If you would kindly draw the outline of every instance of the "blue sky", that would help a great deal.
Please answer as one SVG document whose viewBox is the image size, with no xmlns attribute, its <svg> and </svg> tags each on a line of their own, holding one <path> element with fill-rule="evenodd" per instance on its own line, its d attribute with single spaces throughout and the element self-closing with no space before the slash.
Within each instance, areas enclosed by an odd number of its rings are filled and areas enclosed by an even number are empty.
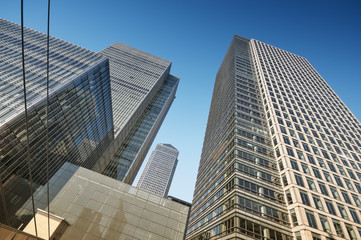
<svg viewBox="0 0 361 240">
<path fill-rule="evenodd" d="M 150 153 L 157 143 L 170 143 L 180 151 L 179 162 L 170 191 L 171 195 L 191 202 L 203 141 L 215 76 L 234 34 L 249 38 L 253 38 L 299 55 L 306 58 L 329 84 L 360 121 L 361 117 L 361 1 L 335 1 L 331 0 L 323 1 L 293 1 L 239 0 L 207 1 L 203 0 L 163 1 L 157 0 L 147 1 L 125 0 L 121 1 L 60 0 L 51 2 L 51 35 L 96 52 L 118 41 L 166 59 L 172 61 L 172 73 L 181 78 L 176 98 L 151 148 Z M 47 0 L 25 0 L 25 25 L 42 32 L 46 32 L 46 22 Z M 16 23 L 20 23 L 20 0 L 1 0 L 0 5 L 0 17 Z"/>
</svg>

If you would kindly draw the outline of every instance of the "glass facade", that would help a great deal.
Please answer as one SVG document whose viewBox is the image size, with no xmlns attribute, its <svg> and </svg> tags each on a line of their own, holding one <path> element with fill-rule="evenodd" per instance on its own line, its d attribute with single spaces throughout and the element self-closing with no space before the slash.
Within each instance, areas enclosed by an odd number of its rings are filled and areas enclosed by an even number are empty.
<svg viewBox="0 0 361 240">
<path fill-rule="evenodd" d="M 216 239 L 222 237 L 233 239 L 242 239 L 246 236 L 255 239 L 293 239 L 359 239 L 360 228 L 361 164 L 361 124 L 305 58 L 258 41 L 235 36 L 217 74 L 196 185 L 187 235 L 187 239 Z"/>
<path fill-rule="evenodd" d="M 109 59 L 111 82 L 115 140 L 106 153 L 94 168 L 94 170 L 127 183 L 132 184 L 155 137 L 174 99 L 179 80 L 180 79 L 169 74 L 171 66 L 171 62 L 123 44 L 116 43 L 99 52 Z"/>
<path fill-rule="evenodd" d="M 147 237 L 157 239 L 182 239 L 189 207 L 185 209 L 169 200 L 151 196 L 147 193 L 135 189 L 94 172 L 99 172 L 125 182 L 133 182 L 151 144 L 175 97 L 179 79 L 169 74 L 171 62 L 119 43 L 116 43 L 99 53 L 95 53 L 50 36 L 49 95 L 49 139 L 46 135 L 47 128 L 46 99 L 47 35 L 24 27 L 25 62 L 27 101 L 28 105 L 29 151 L 27 152 L 26 124 L 24 107 L 21 50 L 21 29 L 19 25 L 0 19 L 0 164 L 0 223 L 26 231 L 31 234 L 36 232 L 34 212 L 38 215 L 46 208 L 46 174 L 47 158 L 46 147 L 49 142 L 49 168 L 51 204 L 50 211 L 57 213 L 55 217 L 76 225 L 64 234 L 72 239 L 109 239 L 113 238 L 140 239 Z M 109 201 L 113 202 L 124 198 L 124 204 L 128 204 L 125 210 L 104 202 L 111 196 L 95 197 L 99 201 L 83 208 L 81 218 L 74 222 L 75 204 L 67 212 L 64 205 L 74 193 L 71 191 L 63 194 L 62 187 L 73 184 L 68 171 L 59 170 L 65 163 L 70 164 L 87 168 L 87 174 L 92 175 L 91 183 L 84 181 L 80 188 L 96 184 L 112 182 L 113 190 L 110 194 L 118 194 Z M 99 220 L 82 221 L 89 211 Z M 5 232 L 11 234 L 11 228 L 2 226 L 0 230 Z M 127 189 L 128 193 L 119 193 L 117 187 Z M 94 229 L 84 229 L 84 224 L 94 225 Z M 35 193 L 33 206 L 31 199 L 31 190 Z M 91 207 L 101 204 L 101 208 L 96 211 Z M 61 198 L 57 204 L 53 203 L 54 197 Z M 136 214 L 132 211 L 137 208 L 143 210 Z M 78 199 L 84 199 L 85 195 L 77 194 Z M 121 215 L 114 216 L 108 211 L 116 212 Z M 157 220 L 150 217 L 161 215 Z M 98 191 L 108 191 L 108 187 Z M 28 165 L 28 152 L 31 170 Z M 86 203 L 78 200 L 76 204 Z M 90 186 L 89 191 L 95 190 Z"/>
<path fill-rule="evenodd" d="M 111 95 L 108 60 L 100 55 L 54 38 L 50 38 L 50 64 L 49 125 L 49 172 L 50 178 L 66 161 L 88 168 L 92 168 L 114 138 L 111 102 Z M 18 210 L 30 196 L 29 168 L 27 154 L 26 122 L 25 121 L 22 76 L 20 26 L 0 19 L 0 74 L 1 78 L 0 87 L 0 164 L 1 194 L 0 203 L 0 222 L 17 228 L 27 223 L 32 217 L 32 211 Z M 29 150 L 33 191 L 46 184 L 46 82 L 46 35 L 30 29 L 25 28 L 25 62 L 27 90 Z"/>
<path fill-rule="evenodd" d="M 65 219 L 70 224 L 63 234 L 61 239 L 77 239 L 81 240 L 98 239 L 110 240 L 113 239 L 168 239 L 172 240 L 177 239 L 183 239 L 189 207 L 140 189 L 131 186 L 111 178 L 92 171 L 66 162 L 50 180 L 51 188 L 50 196 L 51 200 L 50 207 L 52 213 Z M 46 200 L 46 188 L 38 189 L 34 196 L 39 202 L 39 207 L 43 209 L 47 209 Z M 32 204 L 28 202 L 24 207 L 28 207 Z"/>
<path fill-rule="evenodd" d="M 129 184 L 133 182 L 154 139 L 174 99 L 178 84 L 179 78 L 169 75 L 167 79 L 146 108 L 128 135 L 120 146 L 110 162 L 102 173 L 105 175 L 121 180 Z"/>
<path fill-rule="evenodd" d="M 113 109 L 114 126 L 115 134 L 116 135 L 130 127 L 128 125 L 133 126 L 137 120 L 166 79 L 170 71 L 171 66 L 171 62 L 121 43 L 117 42 L 101 51 L 100 54 L 109 59 L 110 70 L 111 74 L 111 82 Z"/>
</svg>

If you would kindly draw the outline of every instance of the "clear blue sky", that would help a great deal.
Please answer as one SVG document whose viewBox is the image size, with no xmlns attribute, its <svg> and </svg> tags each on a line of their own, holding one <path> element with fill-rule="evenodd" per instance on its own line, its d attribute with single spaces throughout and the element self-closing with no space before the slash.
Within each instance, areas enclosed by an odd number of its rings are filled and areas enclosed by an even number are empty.
<svg viewBox="0 0 361 240">
<path fill-rule="evenodd" d="M 151 148 L 150 153 L 157 143 L 170 143 L 180 151 L 179 162 L 170 192 L 174 196 L 191 202 L 203 141 L 215 76 L 217 71 L 234 34 L 249 38 L 253 38 L 299 55 L 305 57 L 331 86 L 360 121 L 361 117 L 361 1 L 315 1 L 291 1 L 247 0 L 200 1 L 194 0 L 172 1 L 146 0 L 142 1 L 128 0 L 119 1 L 63 0 L 53 1 L 51 7 L 51 35 L 91 50 L 97 52 L 111 44 L 118 41 L 166 59 L 172 61 L 172 73 L 181 78 L 176 98 Z M 46 32 L 46 18 L 47 0 L 25 0 L 25 25 L 42 32 Z M 16 23 L 20 23 L 20 0 L 0 0 L 0 17 Z"/>
</svg>

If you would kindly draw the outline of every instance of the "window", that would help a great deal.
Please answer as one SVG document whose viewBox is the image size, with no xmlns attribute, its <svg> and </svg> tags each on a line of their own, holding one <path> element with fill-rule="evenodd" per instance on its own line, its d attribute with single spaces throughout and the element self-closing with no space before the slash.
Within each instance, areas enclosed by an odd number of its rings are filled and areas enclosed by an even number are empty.
<svg viewBox="0 0 361 240">
<path fill-rule="evenodd" d="M 331 162 L 327 162 L 330 170 L 336 173 L 336 170 L 334 166 Z"/>
<path fill-rule="evenodd" d="M 333 205 L 331 201 L 325 200 L 326 205 L 329 213 L 335 215 L 336 217 L 336 212 Z"/>
<path fill-rule="evenodd" d="M 298 165 L 296 161 L 291 159 L 291 161 L 290 159 L 291 163 L 292 169 L 299 171 L 299 169 Z"/>
<path fill-rule="evenodd" d="M 331 192 L 333 196 L 333 198 L 336 198 L 334 199 L 340 200 L 340 196 L 339 195 L 336 188 L 332 187 L 330 187 Z"/>
<path fill-rule="evenodd" d="M 326 168 L 326 166 L 323 160 L 319 158 L 317 158 L 318 161 L 320 166 L 323 168 Z"/>
<path fill-rule="evenodd" d="M 305 160 L 304 157 L 303 153 L 299 151 L 296 151 L 297 153 L 298 158 L 301 160 Z"/>
<path fill-rule="evenodd" d="M 304 187 L 304 183 L 302 178 L 301 175 L 295 174 L 295 177 L 297 185 Z"/>
<path fill-rule="evenodd" d="M 357 165 L 355 164 L 356 163 L 350 160 L 350 163 L 354 170 L 358 170 Z"/>
<path fill-rule="evenodd" d="M 294 209 L 293 209 L 290 211 L 291 215 L 291 219 L 294 227 L 297 226 L 298 226 L 298 222 L 296 214 Z"/>
<path fill-rule="evenodd" d="M 315 218 L 313 212 L 306 210 L 306 215 L 308 222 L 309 226 L 317 229 L 317 226 Z"/>
<path fill-rule="evenodd" d="M 333 183 L 332 179 L 329 173 L 325 171 L 323 171 L 323 173 L 327 181 L 327 182 L 332 183 Z"/>
<path fill-rule="evenodd" d="M 306 143 L 302 143 L 303 145 L 304 150 L 308 152 L 310 152 L 310 148 L 309 147 Z"/>
<path fill-rule="evenodd" d="M 308 196 L 306 192 L 300 191 L 300 195 L 302 200 L 302 203 L 308 206 L 311 206 Z"/>
<path fill-rule="evenodd" d="M 342 181 L 338 176 L 334 175 L 335 180 L 338 186 L 343 187 L 345 186 L 343 184 Z"/>
<path fill-rule="evenodd" d="M 341 193 L 345 202 L 349 204 L 352 204 L 350 199 L 347 193 L 348 192 L 341 191 Z"/>
<path fill-rule="evenodd" d="M 335 229 L 336 231 L 337 236 L 344 238 L 344 234 L 340 223 L 338 220 L 334 220 L 334 218 L 332 221 Z"/>
<path fill-rule="evenodd" d="M 338 168 L 340 173 L 342 174 L 340 175 L 346 176 L 346 174 L 342 166 L 338 165 L 337 166 Z"/>
<path fill-rule="evenodd" d="M 286 128 L 282 126 L 280 126 L 281 132 L 285 134 L 287 134 Z"/>
<path fill-rule="evenodd" d="M 283 187 L 288 186 L 287 176 L 284 174 L 282 176 L 282 180 L 284 185 L 285 186 Z"/>
<path fill-rule="evenodd" d="M 321 240 L 321 235 L 314 233 L 312 233 L 312 240 Z"/>
<path fill-rule="evenodd" d="M 331 234 L 332 234 L 332 233 L 327 217 L 322 215 L 319 215 L 320 220 L 322 227 L 323 231 L 328 233 Z"/>
<path fill-rule="evenodd" d="M 314 168 L 312 168 L 315 176 L 317 178 L 322 179 L 322 177 L 318 169 Z"/>
<path fill-rule="evenodd" d="M 320 155 L 318 149 L 316 147 L 312 147 L 314 154 L 319 155 Z"/>
<path fill-rule="evenodd" d="M 288 204 L 292 204 L 293 202 L 291 194 L 289 190 L 287 190 L 286 193 L 286 199 Z"/>
<path fill-rule="evenodd" d="M 301 164 L 302 168 L 304 173 L 308 175 L 312 175 L 310 173 L 310 171 L 307 165 L 305 164 Z"/>
<path fill-rule="evenodd" d="M 361 187 L 358 183 L 354 182 L 355 185 L 358 192 L 361 193 Z M 352 190 L 353 190 L 351 183 L 348 183 L 351 185 L 351 189 L 348 184 L 348 187 L 351 191 Z"/>
<path fill-rule="evenodd" d="M 360 221 L 358 216 L 355 210 L 351 208 L 349 208 L 350 213 L 354 222 L 360 224 Z"/>
<path fill-rule="evenodd" d="M 311 164 L 315 164 L 315 161 L 313 157 L 314 156 L 308 155 L 307 154 L 308 160 Z"/>
<path fill-rule="evenodd" d="M 356 173 L 357 175 L 360 181 L 361 181 L 361 173 L 357 172 Z"/>
<path fill-rule="evenodd" d="M 352 194 L 352 197 L 357 207 L 361 207 L 361 202 L 358 197 L 357 195 Z"/>
<path fill-rule="evenodd" d="M 288 155 L 293 156 L 294 156 L 294 153 L 292 149 L 288 147 L 286 148 L 287 150 Z"/>
<path fill-rule="evenodd" d="M 353 191 L 354 190 L 352 185 L 350 181 L 345 179 L 344 180 L 348 189 Z M 361 194 L 361 191 L 360 192 Z"/>
<path fill-rule="evenodd" d="M 322 151 L 323 156 L 327 159 L 331 159 L 330 158 L 327 152 L 323 150 Z"/>
<path fill-rule="evenodd" d="M 314 203 L 317 209 L 319 210 L 323 210 L 323 206 L 319 196 L 315 195 L 312 195 L 312 197 L 314 201 Z"/>
<path fill-rule="evenodd" d="M 344 166 L 349 166 L 349 165 L 345 159 L 341 158 L 341 162 L 342 162 Z"/>
<path fill-rule="evenodd" d="M 315 191 L 317 191 L 315 184 L 313 180 L 314 179 L 306 178 L 308 185 L 310 190 Z"/>
<path fill-rule="evenodd" d="M 282 161 L 281 159 L 278 163 L 280 171 L 284 170 L 284 166 Z M 278 150 L 279 149 L 276 149 L 276 153 Z"/>
<path fill-rule="evenodd" d="M 353 172 L 349 169 L 347 169 L 347 171 L 349 175 L 352 179 L 356 180 L 356 178 Z"/>
<path fill-rule="evenodd" d="M 350 238 L 350 240 L 357 240 L 357 238 L 354 229 L 353 231 L 353 227 L 350 225 L 345 223 L 345 226 L 348 234 Z"/>
<path fill-rule="evenodd" d="M 321 191 L 321 193 L 327 196 L 329 196 L 327 189 L 325 185 L 325 184 L 318 182 L 319 187 Z"/>
<path fill-rule="evenodd" d="M 290 145 L 290 141 L 288 137 L 287 136 L 283 136 L 284 142 L 289 145 Z"/>
<path fill-rule="evenodd" d="M 347 221 L 348 219 L 348 217 L 344 206 L 340 204 L 337 204 L 337 206 L 340 212 L 342 218 L 346 219 Z"/>
<path fill-rule="evenodd" d="M 305 138 L 303 134 L 302 133 L 298 133 L 300 139 L 304 141 L 305 141 Z M 306 148 L 305 150 L 307 151 Z M 309 151 L 309 150 L 308 149 L 308 151 Z"/>
</svg>

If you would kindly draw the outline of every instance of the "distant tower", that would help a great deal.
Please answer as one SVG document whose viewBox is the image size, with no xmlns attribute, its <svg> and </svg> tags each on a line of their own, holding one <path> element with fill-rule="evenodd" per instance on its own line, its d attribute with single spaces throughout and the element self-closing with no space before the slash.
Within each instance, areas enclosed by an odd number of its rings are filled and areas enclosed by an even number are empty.
<svg viewBox="0 0 361 240">
<path fill-rule="evenodd" d="M 168 195 L 169 190 L 173 177 L 177 165 L 178 159 L 179 151 L 170 144 L 158 144 L 155 149 L 152 153 L 143 172 L 137 185 L 138 188 L 144 189 L 164 197 Z"/>
</svg>

